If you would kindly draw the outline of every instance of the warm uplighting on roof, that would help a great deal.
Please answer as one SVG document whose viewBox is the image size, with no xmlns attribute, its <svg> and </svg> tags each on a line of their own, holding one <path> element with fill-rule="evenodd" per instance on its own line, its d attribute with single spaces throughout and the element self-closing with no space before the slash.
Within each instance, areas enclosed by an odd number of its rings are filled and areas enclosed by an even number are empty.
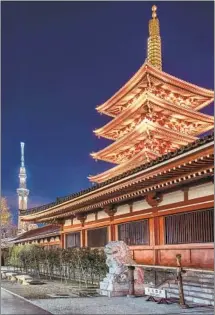
<svg viewBox="0 0 215 315">
<path fill-rule="evenodd" d="M 94 132 L 97 136 L 102 130 L 102 128 L 94 130 L 93 129 L 93 134 Z"/>
<path fill-rule="evenodd" d="M 202 114 L 198 111 L 212 102 L 214 97 L 213 91 L 198 86 L 182 80 L 162 71 L 162 56 L 160 30 L 159 20 L 157 14 L 157 5 L 152 5 L 152 17 L 149 21 L 148 27 L 149 35 L 147 45 L 147 59 L 141 67 L 131 79 L 108 100 L 95 108 L 98 111 L 114 118 L 104 126 L 92 132 L 97 136 L 101 136 L 115 141 L 109 145 L 96 153 L 90 153 L 92 158 L 119 164 L 117 166 L 96 176 L 90 176 L 90 180 L 94 182 L 101 183 L 117 174 L 120 174 L 143 162 L 142 157 L 144 153 L 140 149 L 142 145 L 149 151 L 145 153 L 145 160 L 150 161 L 157 157 L 175 150 L 180 147 L 196 140 L 199 135 L 213 127 L 213 119 L 209 119 L 209 116 Z M 145 106 L 145 101 L 150 102 L 148 110 Z"/>
</svg>

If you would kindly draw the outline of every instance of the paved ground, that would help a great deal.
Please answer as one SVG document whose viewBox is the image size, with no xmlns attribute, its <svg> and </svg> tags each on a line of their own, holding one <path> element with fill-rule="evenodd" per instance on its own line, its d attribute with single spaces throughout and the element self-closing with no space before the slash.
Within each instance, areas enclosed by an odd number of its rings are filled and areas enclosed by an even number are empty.
<svg viewBox="0 0 215 315">
<path fill-rule="evenodd" d="M 190 315 L 213 315 L 214 311 L 212 307 L 195 307 L 184 310 L 180 308 L 178 304 L 164 305 L 159 305 L 153 302 L 145 302 L 146 297 L 136 298 L 129 298 L 125 297 L 113 298 L 110 299 L 106 297 L 80 297 L 76 294 L 72 294 L 72 285 L 70 284 L 60 283 L 60 281 L 46 280 L 44 285 L 32 286 L 26 286 L 6 280 L 2 280 L 1 286 L 2 286 L 2 303 L 1 314 L 5 315 L 14 314 L 20 315 L 23 314 L 51 314 L 88 314 L 137 314 L 148 315 L 158 314 L 175 315 L 183 314 Z M 70 298 L 49 298 L 47 293 L 58 294 L 69 294 Z M 8 293 L 3 288 L 4 288 L 31 301 L 33 305 L 27 301 Z"/>
<path fill-rule="evenodd" d="M 1 287 L 9 291 L 25 298 L 28 300 L 35 299 L 43 299 L 48 298 L 48 294 L 55 294 L 53 295 L 60 294 L 68 294 L 72 296 L 73 296 L 73 293 L 71 288 L 71 284 L 61 283 L 60 282 L 60 281 L 49 280 L 45 280 L 45 284 L 41 285 L 22 285 L 18 283 L 13 283 L 12 281 L 3 279 L 1 281 Z"/>
<path fill-rule="evenodd" d="M 153 302 L 146 302 L 145 297 L 137 298 L 118 297 L 113 298 L 101 297 L 93 297 L 89 298 L 79 298 L 47 299 L 33 300 L 32 302 L 41 307 L 48 310 L 53 314 L 140 314 L 144 315 L 149 314 L 167 314 L 172 315 L 176 314 L 203 315 L 213 315 L 214 313 L 213 308 L 207 307 L 197 307 L 184 310 L 180 308 L 177 304 L 165 305 L 159 305 Z"/>
<path fill-rule="evenodd" d="M 54 314 L 117 314 L 140 314 L 144 315 L 149 314 L 159 314 L 174 315 L 179 314 L 194 315 L 214 315 L 213 308 L 207 307 L 195 307 L 183 310 L 176 304 L 168 305 L 159 305 L 153 302 L 146 302 L 144 297 L 140 298 L 129 298 L 125 297 L 113 298 L 102 297 L 80 298 L 67 298 L 41 299 L 31 300 L 32 303 L 1 288 L 1 314 L 4 315 L 22 315 L 20 314 L 28 315 L 39 314 L 43 315 Z"/>
<path fill-rule="evenodd" d="M 41 314 L 46 315 L 50 314 L 50 312 L 46 311 L 35 305 L 20 297 L 16 296 L 12 293 L 8 292 L 1 288 L 1 314 L 4 315 L 10 315 L 17 314 L 15 315 L 27 314 L 25 315 L 30 314 L 34 315 L 38 314 L 39 315 Z"/>
</svg>

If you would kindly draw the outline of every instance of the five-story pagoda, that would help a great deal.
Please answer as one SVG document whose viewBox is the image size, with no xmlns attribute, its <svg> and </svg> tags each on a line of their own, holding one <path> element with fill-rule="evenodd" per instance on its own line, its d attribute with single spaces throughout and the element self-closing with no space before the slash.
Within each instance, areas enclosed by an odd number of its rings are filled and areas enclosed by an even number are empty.
<svg viewBox="0 0 215 315">
<path fill-rule="evenodd" d="M 155 5 L 152 8 L 152 18 L 149 22 L 149 34 L 147 52 L 147 59 L 134 76 L 117 92 L 108 100 L 103 104 L 96 108 L 98 112 L 105 114 L 113 118 L 111 121 L 101 128 L 94 131 L 97 136 L 113 140 L 113 143 L 96 153 L 90 154 L 94 159 L 106 161 L 117 165 L 100 174 L 93 176 L 88 176 L 91 182 L 101 183 L 137 166 L 148 162 L 196 140 L 198 136 L 207 131 L 212 129 L 214 124 L 214 118 L 208 115 L 201 113 L 200 110 L 211 103 L 214 98 L 214 92 L 179 79 L 162 71 L 162 63 L 161 42 L 159 21 L 156 11 L 157 9 Z"/>
</svg>

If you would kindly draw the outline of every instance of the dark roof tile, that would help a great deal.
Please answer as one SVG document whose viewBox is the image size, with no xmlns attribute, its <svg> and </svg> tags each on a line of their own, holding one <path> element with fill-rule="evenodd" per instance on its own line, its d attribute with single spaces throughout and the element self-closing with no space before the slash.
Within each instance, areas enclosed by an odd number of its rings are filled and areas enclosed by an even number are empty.
<svg viewBox="0 0 215 315">
<path fill-rule="evenodd" d="M 58 196 L 57 201 L 41 206 L 29 209 L 28 209 L 24 212 L 23 210 L 23 215 L 26 215 L 35 213 L 44 210 L 46 210 L 56 205 L 75 198 L 78 196 L 80 196 L 92 191 L 94 191 L 99 188 L 103 187 L 111 183 L 113 183 L 130 175 L 137 173 L 142 170 L 144 170 L 152 166 L 156 165 L 173 157 L 176 157 L 197 147 L 199 147 L 214 140 L 214 135 L 213 133 L 201 138 L 197 139 L 196 141 L 178 149 L 172 152 L 166 154 L 154 160 L 142 165 L 128 171 L 110 179 L 100 184 L 96 184 L 92 187 L 64 197 L 59 197 Z"/>
<path fill-rule="evenodd" d="M 41 235 L 41 236 L 46 234 L 53 233 L 60 233 L 60 227 L 55 225 L 48 225 L 35 229 L 28 231 L 19 235 L 14 239 L 15 241 L 24 239 L 32 237 L 35 237 Z"/>
</svg>

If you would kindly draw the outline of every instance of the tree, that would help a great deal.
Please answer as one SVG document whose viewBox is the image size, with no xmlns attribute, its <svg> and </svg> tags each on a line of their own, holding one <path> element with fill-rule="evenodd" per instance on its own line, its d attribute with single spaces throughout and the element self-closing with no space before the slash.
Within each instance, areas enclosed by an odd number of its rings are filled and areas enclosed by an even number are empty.
<svg viewBox="0 0 215 315">
<path fill-rule="evenodd" d="M 1 224 L 1 238 L 3 238 L 12 237 L 16 235 L 16 228 L 12 223 L 12 216 L 5 197 L 1 197 L 0 202 L 0 206 Z"/>
<path fill-rule="evenodd" d="M 7 204 L 7 201 L 5 197 L 1 197 L 1 203 L 0 201 L 1 207 L 1 224 L 2 226 L 6 225 L 11 222 L 11 218 L 12 218 L 9 208 Z"/>
</svg>

